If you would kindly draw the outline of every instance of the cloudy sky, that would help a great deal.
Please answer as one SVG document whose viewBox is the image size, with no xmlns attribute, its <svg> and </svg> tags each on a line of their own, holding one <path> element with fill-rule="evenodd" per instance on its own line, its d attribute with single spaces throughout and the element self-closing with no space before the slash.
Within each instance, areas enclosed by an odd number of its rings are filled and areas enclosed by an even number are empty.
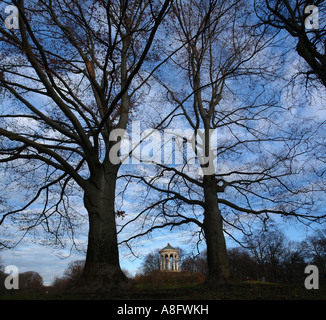
<svg viewBox="0 0 326 320">
<path fill-rule="evenodd" d="M 56 276 L 61 277 L 70 262 L 77 260 L 81 260 L 85 259 L 85 255 L 83 253 L 71 252 L 68 249 L 60 250 L 34 243 L 25 239 L 13 250 L 4 250 L 0 253 L 0 257 L 3 267 L 10 265 L 14 265 L 17 266 L 20 273 L 28 271 L 37 271 L 43 278 L 45 286 L 51 284 Z M 141 266 L 142 258 L 147 254 L 157 249 L 161 249 L 168 243 L 176 247 L 187 248 L 187 241 L 189 244 L 189 239 L 185 233 L 181 232 L 166 234 L 162 234 L 153 239 L 140 241 L 135 249 L 138 255 L 138 258 L 134 256 L 125 250 L 120 250 L 121 264 L 121 268 L 127 270 L 131 275 L 135 275 Z"/>
</svg>

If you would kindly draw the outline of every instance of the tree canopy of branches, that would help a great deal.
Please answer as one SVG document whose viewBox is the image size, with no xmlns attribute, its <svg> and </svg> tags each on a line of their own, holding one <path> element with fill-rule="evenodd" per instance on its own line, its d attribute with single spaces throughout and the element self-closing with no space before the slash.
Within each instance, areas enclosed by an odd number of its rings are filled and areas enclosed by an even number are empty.
<svg viewBox="0 0 326 320">
<path fill-rule="evenodd" d="M 10 2 L 19 9 L 19 29 L 6 29 L 2 12 L 0 31 L 0 84 L 2 97 L 0 137 L 0 164 L 11 176 L 2 181 L 9 188 L 14 183 L 27 192 L 21 207 L 17 199 L 3 205 L 0 220 L 1 225 L 10 220 L 20 224 L 23 232 L 39 226 L 51 234 L 55 242 L 60 242 L 67 231 L 73 238 L 73 231 L 78 222 L 78 211 L 74 215 L 69 200 L 76 189 L 80 190 L 84 205 L 88 213 L 89 229 L 87 253 L 83 277 L 85 282 L 93 285 L 92 289 L 109 290 L 126 279 L 120 269 L 114 208 L 116 177 L 120 165 L 112 163 L 109 154 L 113 146 L 120 142 L 110 138 L 112 129 L 126 129 L 132 107 L 137 99 L 137 91 L 146 80 L 150 72 L 145 62 L 156 63 L 151 51 L 159 28 L 169 8 L 171 1 L 135 1 L 131 0 L 97 1 L 81 1 L 77 0 L 63 1 L 28 1 L 19 0 Z M 8 247 L 12 244 L 4 240 L 1 245 Z M 10 205 L 15 208 L 4 213 Z"/>
<path fill-rule="evenodd" d="M 316 12 L 325 12 L 326 8 L 326 3 L 322 0 L 311 1 L 301 0 L 271 0 L 255 0 L 255 9 L 258 16 L 263 23 L 279 31 L 286 30 L 296 41 L 296 52 L 309 64 L 309 69 L 306 73 L 307 79 L 316 78 L 326 87 L 326 22 L 325 18 Z M 310 26 L 314 19 L 316 26 Z"/>
<path fill-rule="evenodd" d="M 291 217 L 306 223 L 322 220 L 326 215 L 316 209 L 322 200 L 324 189 L 318 185 L 319 176 L 309 162 L 320 125 L 316 120 L 300 114 L 294 119 L 291 110 L 282 100 L 280 91 L 273 84 L 279 80 L 278 56 L 274 56 L 270 46 L 275 36 L 267 33 L 264 26 L 257 30 L 255 16 L 244 1 L 215 1 L 205 2 L 192 0 L 188 2 L 174 1 L 169 30 L 174 42 L 183 44 L 182 49 L 169 62 L 170 72 L 168 77 L 162 74 L 159 81 L 170 102 L 182 110 L 163 128 L 165 133 L 170 128 L 190 128 L 193 133 L 190 144 L 193 150 L 192 157 L 185 155 L 181 139 L 181 154 L 184 159 L 182 166 L 159 164 L 150 177 L 128 175 L 133 179 L 141 182 L 153 192 L 149 192 L 148 208 L 142 211 L 145 222 L 138 234 L 130 237 L 127 241 L 146 234 L 161 227 L 173 227 L 196 224 L 200 241 L 203 234 L 207 247 L 208 281 L 227 282 L 230 275 L 224 232 L 234 238 L 232 230 L 245 232 L 245 226 L 255 220 L 268 221 L 272 215 L 287 218 Z M 173 82 L 172 72 L 179 83 Z M 156 203 L 158 210 L 153 210 Z"/>
</svg>

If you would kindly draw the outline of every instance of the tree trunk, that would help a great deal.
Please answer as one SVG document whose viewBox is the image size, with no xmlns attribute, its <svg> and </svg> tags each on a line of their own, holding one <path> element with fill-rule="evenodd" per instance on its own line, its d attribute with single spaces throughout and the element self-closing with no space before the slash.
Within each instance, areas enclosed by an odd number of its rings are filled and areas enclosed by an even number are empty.
<svg viewBox="0 0 326 320">
<path fill-rule="evenodd" d="M 314 73 L 321 81 L 326 88 L 326 69 L 325 71 L 326 63 L 326 55 L 323 56 L 321 55 L 317 58 L 318 53 L 306 37 L 302 38 L 303 37 L 299 37 L 299 40 L 296 48 L 299 55 L 308 63 L 312 70 L 313 71 L 309 73 Z"/>
<path fill-rule="evenodd" d="M 207 282 L 212 284 L 219 283 L 225 283 L 229 281 L 230 273 L 225 240 L 223 232 L 223 223 L 221 213 L 218 206 L 218 201 L 215 184 L 215 180 L 213 176 L 204 176 L 204 186 L 205 204 L 206 206 L 204 214 L 204 232 L 206 241 L 207 249 L 208 277 Z"/>
<path fill-rule="evenodd" d="M 90 284 L 93 290 L 108 291 L 119 289 L 129 283 L 120 268 L 115 217 L 115 191 L 117 176 L 119 165 L 113 165 L 107 156 L 103 164 L 97 163 L 92 165 L 91 176 L 88 182 L 87 190 L 85 190 L 84 203 L 89 215 L 89 227 L 88 246 L 85 266 L 82 278 L 89 288 Z M 131 36 L 125 36 L 122 41 L 123 46 L 121 54 L 121 88 L 123 88 L 127 80 L 127 52 L 131 42 Z M 130 99 L 127 91 L 121 98 L 121 109 L 119 122 L 116 128 L 125 129 L 128 121 L 128 117 Z M 112 147 L 117 144 L 120 146 L 120 141 L 107 144 L 108 156 Z"/>
<path fill-rule="evenodd" d="M 120 269 L 115 216 L 115 193 L 116 179 L 118 168 L 111 165 L 109 169 L 99 164 L 97 170 L 92 172 L 92 174 L 88 181 L 84 196 L 84 204 L 88 212 L 89 218 L 89 226 L 88 245 L 85 265 L 82 277 L 81 286 L 89 291 L 96 292 L 94 291 L 110 292 L 117 289 L 127 284 L 127 278 Z"/>
</svg>

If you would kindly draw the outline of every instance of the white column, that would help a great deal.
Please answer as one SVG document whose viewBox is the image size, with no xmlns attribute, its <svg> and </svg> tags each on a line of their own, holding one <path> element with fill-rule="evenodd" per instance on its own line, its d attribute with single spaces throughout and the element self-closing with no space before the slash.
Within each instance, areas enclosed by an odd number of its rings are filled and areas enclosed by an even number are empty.
<svg viewBox="0 0 326 320">
<path fill-rule="evenodd" d="M 173 254 L 173 269 L 175 272 L 176 268 L 176 259 L 175 261 L 176 256 L 177 255 Z"/>
<path fill-rule="evenodd" d="M 168 254 L 168 270 L 170 270 L 170 254 Z"/>
<path fill-rule="evenodd" d="M 178 252 L 176 255 L 176 270 L 179 270 L 178 265 Z"/>
</svg>

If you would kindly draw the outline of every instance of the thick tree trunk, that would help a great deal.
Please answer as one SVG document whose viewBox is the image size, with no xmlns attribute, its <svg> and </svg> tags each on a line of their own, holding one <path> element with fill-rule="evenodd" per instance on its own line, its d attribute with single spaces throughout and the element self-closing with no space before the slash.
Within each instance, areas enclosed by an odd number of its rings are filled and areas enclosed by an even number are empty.
<svg viewBox="0 0 326 320">
<path fill-rule="evenodd" d="M 83 288 L 87 288 L 87 291 L 94 291 L 110 292 L 118 289 L 127 284 L 127 279 L 121 270 L 119 262 L 119 254 L 118 250 L 114 204 L 117 169 L 113 165 L 109 170 L 105 169 L 103 165 L 99 165 L 99 168 L 93 173 L 88 181 L 88 185 L 85 191 L 84 200 L 84 204 L 88 212 L 89 218 L 89 229 L 87 255 L 81 283 Z"/>
<path fill-rule="evenodd" d="M 119 262 L 119 258 L 115 216 L 115 191 L 117 176 L 119 165 L 113 165 L 111 161 L 106 157 L 103 164 L 98 163 L 92 166 L 91 175 L 88 181 L 88 186 L 85 191 L 84 203 L 89 215 L 89 229 L 88 246 L 85 266 L 82 278 L 83 281 L 94 290 L 109 291 L 115 290 L 130 284 L 126 277 L 121 270 Z M 131 42 L 131 37 L 122 37 L 123 48 L 121 54 L 121 88 L 123 88 L 127 80 L 127 52 Z M 119 122 L 116 128 L 125 129 L 127 125 L 130 99 L 127 91 L 121 98 L 121 110 Z M 115 141 L 107 144 L 107 156 L 110 154 L 110 150 L 115 145 Z"/>
<path fill-rule="evenodd" d="M 318 55 L 318 52 L 316 50 L 311 44 L 309 40 L 305 37 L 303 38 L 299 38 L 299 40 L 296 48 L 299 55 L 308 63 L 312 70 L 310 73 L 314 73 L 320 80 L 326 88 L 326 55 L 322 56 L 322 55 Z"/>
<path fill-rule="evenodd" d="M 227 254 L 225 239 L 223 232 L 223 223 L 221 213 L 218 206 L 218 201 L 215 184 L 215 179 L 211 176 L 204 176 L 204 191 L 206 208 L 204 214 L 204 232 L 206 241 L 207 249 L 208 276 L 207 281 L 209 283 L 225 283 L 229 281 L 230 276 L 230 272 Z"/>
</svg>

